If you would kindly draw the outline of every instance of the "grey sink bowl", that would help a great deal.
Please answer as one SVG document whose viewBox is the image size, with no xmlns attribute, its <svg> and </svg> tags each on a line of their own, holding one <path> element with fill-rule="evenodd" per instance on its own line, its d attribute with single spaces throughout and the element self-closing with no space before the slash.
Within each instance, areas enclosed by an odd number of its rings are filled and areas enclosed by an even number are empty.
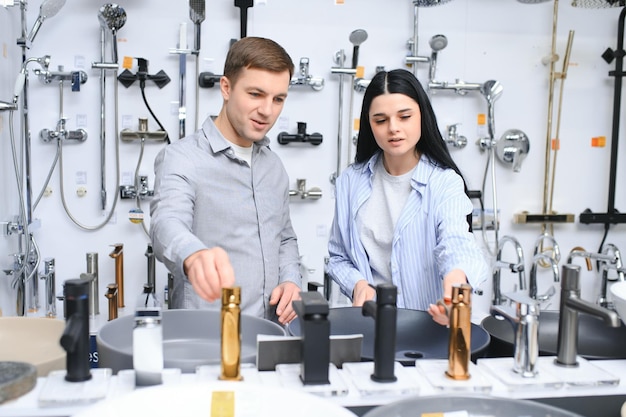
<svg viewBox="0 0 626 417">
<path fill-rule="evenodd" d="M 579 314 L 578 343 L 578 354 L 587 359 L 626 359 L 626 326 L 622 323 L 621 327 L 617 328 L 608 327 L 604 322 L 597 318 L 586 314 Z M 488 316 L 482 321 L 481 325 L 491 336 L 491 342 L 486 356 L 494 357 L 513 356 L 514 333 L 512 325 L 507 321 Z M 539 317 L 539 354 L 543 356 L 556 356 L 557 352 L 558 327 L 559 315 L 558 311 L 541 311 Z"/>
<path fill-rule="evenodd" d="M 444 415 L 443 413 L 458 411 L 467 411 L 470 416 L 513 416 L 536 417 L 581 417 L 580 415 L 548 405 L 537 403 L 533 401 L 501 398 L 484 395 L 471 395 L 444 395 L 415 397 L 390 403 L 376 408 L 366 413 L 363 417 L 415 417 L 431 413 L 435 415 Z"/>
<path fill-rule="evenodd" d="M 164 310 L 162 315 L 164 366 L 168 368 L 180 368 L 183 373 L 193 373 L 198 365 L 220 364 L 221 358 L 221 311 L 199 310 L 180 310 Z M 134 325 L 134 316 L 124 316 L 107 323 L 101 328 L 96 337 L 100 368 L 111 368 L 115 374 L 121 369 L 133 369 L 132 336 Z M 282 336 L 286 333 L 281 326 L 268 320 L 241 314 L 241 363 L 256 363 L 256 340 L 258 334 L 277 335 Z"/>
<path fill-rule="evenodd" d="M 408 309 L 397 309 L 396 361 L 406 365 L 413 365 L 416 359 L 448 359 L 449 329 L 434 322 L 428 312 Z M 329 310 L 330 331 L 331 335 L 363 334 L 362 360 L 374 360 L 375 322 L 373 318 L 363 316 L 361 307 L 346 307 L 344 308 L 333 308 Z M 488 333 L 479 326 L 471 324 L 471 351 L 473 360 L 482 355 L 489 345 L 490 338 Z M 300 320 L 296 319 L 287 326 L 288 333 L 295 336 L 301 336 Z"/>
</svg>

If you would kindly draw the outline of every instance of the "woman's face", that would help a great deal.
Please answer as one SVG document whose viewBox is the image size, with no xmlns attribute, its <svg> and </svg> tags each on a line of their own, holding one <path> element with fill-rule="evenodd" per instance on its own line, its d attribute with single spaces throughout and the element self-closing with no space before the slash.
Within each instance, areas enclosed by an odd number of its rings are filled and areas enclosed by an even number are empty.
<svg viewBox="0 0 626 417">
<path fill-rule="evenodd" d="M 384 153 L 386 158 L 398 159 L 409 158 L 416 158 L 415 147 L 421 136 L 421 113 L 417 102 L 405 94 L 393 93 L 380 95 L 373 99 L 369 111 L 369 120 L 375 140 Z"/>
</svg>

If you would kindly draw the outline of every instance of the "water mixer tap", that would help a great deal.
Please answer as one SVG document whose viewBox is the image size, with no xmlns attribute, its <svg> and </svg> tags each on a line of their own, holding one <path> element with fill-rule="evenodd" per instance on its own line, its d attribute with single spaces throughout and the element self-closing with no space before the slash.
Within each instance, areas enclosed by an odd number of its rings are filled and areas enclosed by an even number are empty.
<svg viewBox="0 0 626 417">
<path fill-rule="evenodd" d="M 587 268 L 590 272 L 592 268 L 591 259 L 598 261 L 600 263 L 599 272 L 601 272 L 601 290 L 597 302 L 600 306 L 608 308 L 613 308 L 607 297 L 608 271 L 612 269 L 617 271 L 618 279 L 624 281 L 624 274 L 626 271 L 623 266 L 619 249 L 614 244 L 607 244 L 602 253 L 594 253 L 585 251 L 584 248 L 578 247 L 573 248 L 568 257 L 567 262 L 568 264 L 572 262 L 574 257 L 582 257 L 586 258 Z"/>
<path fill-rule="evenodd" d="M 55 286 L 56 288 L 55 279 L 55 258 L 49 258 L 44 260 L 44 273 L 40 275 L 40 279 L 44 280 L 45 290 L 45 313 L 46 317 L 52 318 L 56 317 L 56 305 Z"/>
<path fill-rule="evenodd" d="M 546 294 L 540 295 L 537 294 L 538 287 L 537 284 L 537 265 L 542 262 L 546 262 L 551 265 L 553 276 L 553 280 L 555 283 L 560 282 L 560 278 L 557 261 L 550 256 L 544 253 L 540 253 L 534 255 L 530 273 L 529 286 L 528 294 L 533 299 L 540 301 L 547 301 L 556 291 L 553 285 Z"/>
<path fill-rule="evenodd" d="M 501 295 L 501 268 L 509 268 L 511 272 L 517 272 L 519 277 L 519 290 L 526 290 L 526 285 L 525 270 L 524 266 L 525 262 L 524 257 L 523 250 L 518 240 L 510 236 L 504 236 L 499 240 L 496 262 L 493 268 L 493 282 L 492 305 L 501 305 L 507 299 Z M 509 242 L 514 245 L 517 256 L 517 259 L 515 263 L 508 263 L 501 260 L 502 256 L 503 248 L 507 242 Z"/>
</svg>

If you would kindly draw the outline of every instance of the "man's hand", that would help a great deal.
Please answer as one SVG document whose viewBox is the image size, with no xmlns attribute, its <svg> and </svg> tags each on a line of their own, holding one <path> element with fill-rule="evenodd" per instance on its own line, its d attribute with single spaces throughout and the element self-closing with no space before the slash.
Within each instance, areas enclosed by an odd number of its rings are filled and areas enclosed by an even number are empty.
<svg viewBox="0 0 626 417">
<path fill-rule="evenodd" d="M 366 301 L 373 300 L 376 295 L 376 290 L 370 286 L 367 280 L 358 280 L 353 290 L 353 306 L 359 307 L 363 305 Z"/>
<path fill-rule="evenodd" d="M 284 282 L 275 287 L 271 294 L 269 301 L 270 305 L 276 305 L 276 314 L 280 323 L 284 325 L 289 323 L 296 317 L 296 313 L 292 305 L 292 301 L 300 299 L 300 289 L 294 282 Z"/>
<path fill-rule="evenodd" d="M 184 270 L 196 293 L 202 298 L 210 302 L 213 302 L 221 297 L 221 288 L 234 286 L 235 281 L 234 272 L 226 251 L 219 247 L 214 248 L 201 250 L 194 253 L 185 259 L 183 263 Z"/>
</svg>

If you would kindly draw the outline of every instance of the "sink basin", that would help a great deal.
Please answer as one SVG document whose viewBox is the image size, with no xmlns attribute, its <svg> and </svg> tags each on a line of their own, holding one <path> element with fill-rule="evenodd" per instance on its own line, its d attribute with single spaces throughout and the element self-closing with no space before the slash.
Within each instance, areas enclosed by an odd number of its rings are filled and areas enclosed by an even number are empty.
<svg viewBox="0 0 626 417">
<path fill-rule="evenodd" d="M 500 398 L 484 395 L 438 395 L 436 396 L 415 397 L 390 403 L 376 408 L 366 413 L 363 417 L 411 417 L 429 415 L 435 416 L 452 415 L 454 411 L 465 411 L 471 416 L 514 416 L 537 417 L 581 417 L 580 415 L 548 405 L 526 400 Z"/>
<path fill-rule="evenodd" d="M 587 359 L 626 359 L 626 326 L 622 323 L 621 327 L 617 328 L 608 327 L 598 318 L 585 314 L 579 314 L 578 347 L 578 354 Z M 491 336 L 491 343 L 487 352 L 487 356 L 491 357 L 512 356 L 514 339 L 513 327 L 508 321 L 496 319 L 489 315 L 481 323 L 483 327 Z M 559 313 L 555 311 L 542 311 L 539 316 L 539 354 L 543 356 L 557 356 L 557 346 Z"/>
<path fill-rule="evenodd" d="M 60 345 L 60 339 L 65 327 L 65 321 L 51 318 L 17 317 L 0 317 L 0 361 L 26 362 L 35 366 L 37 370 L 37 375 L 42 377 L 47 376 L 50 371 L 65 369 L 66 365 L 66 352 Z"/>
<path fill-rule="evenodd" d="M 397 309 L 396 361 L 406 365 L 413 365 L 416 359 L 426 358 L 431 359 L 447 359 L 448 355 L 449 329 L 434 322 L 428 312 L 408 309 Z M 367 360 L 373 360 L 374 354 L 375 328 L 375 322 L 373 318 L 363 316 L 361 307 L 330 308 L 328 317 L 332 335 L 363 334 L 362 359 Z M 479 357 L 488 346 L 490 341 L 489 334 L 479 326 L 472 324 L 471 331 L 471 343 L 472 359 Z M 291 335 L 298 336 L 302 335 L 299 320 L 294 320 L 286 328 Z"/>
<path fill-rule="evenodd" d="M 198 365 L 219 364 L 221 359 L 221 312 L 209 310 L 182 310 L 166 310 L 162 312 L 164 368 L 180 368 L 183 373 L 193 373 Z M 115 374 L 122 369 L 133 369 L 132 346 L 132 334 L 134 326 L 134 316 L 124 316 L 104 324 L 98 333 L 96 339 L 99 356 L 99 367 L 104 368 L 111 368 Z M 279 325 L 268 320 L 241 314 L 241 363 L 256 363 L 256 339 L 258 334 L 277 335 L 285 335 L 284 329 Z"/>
</svg>

